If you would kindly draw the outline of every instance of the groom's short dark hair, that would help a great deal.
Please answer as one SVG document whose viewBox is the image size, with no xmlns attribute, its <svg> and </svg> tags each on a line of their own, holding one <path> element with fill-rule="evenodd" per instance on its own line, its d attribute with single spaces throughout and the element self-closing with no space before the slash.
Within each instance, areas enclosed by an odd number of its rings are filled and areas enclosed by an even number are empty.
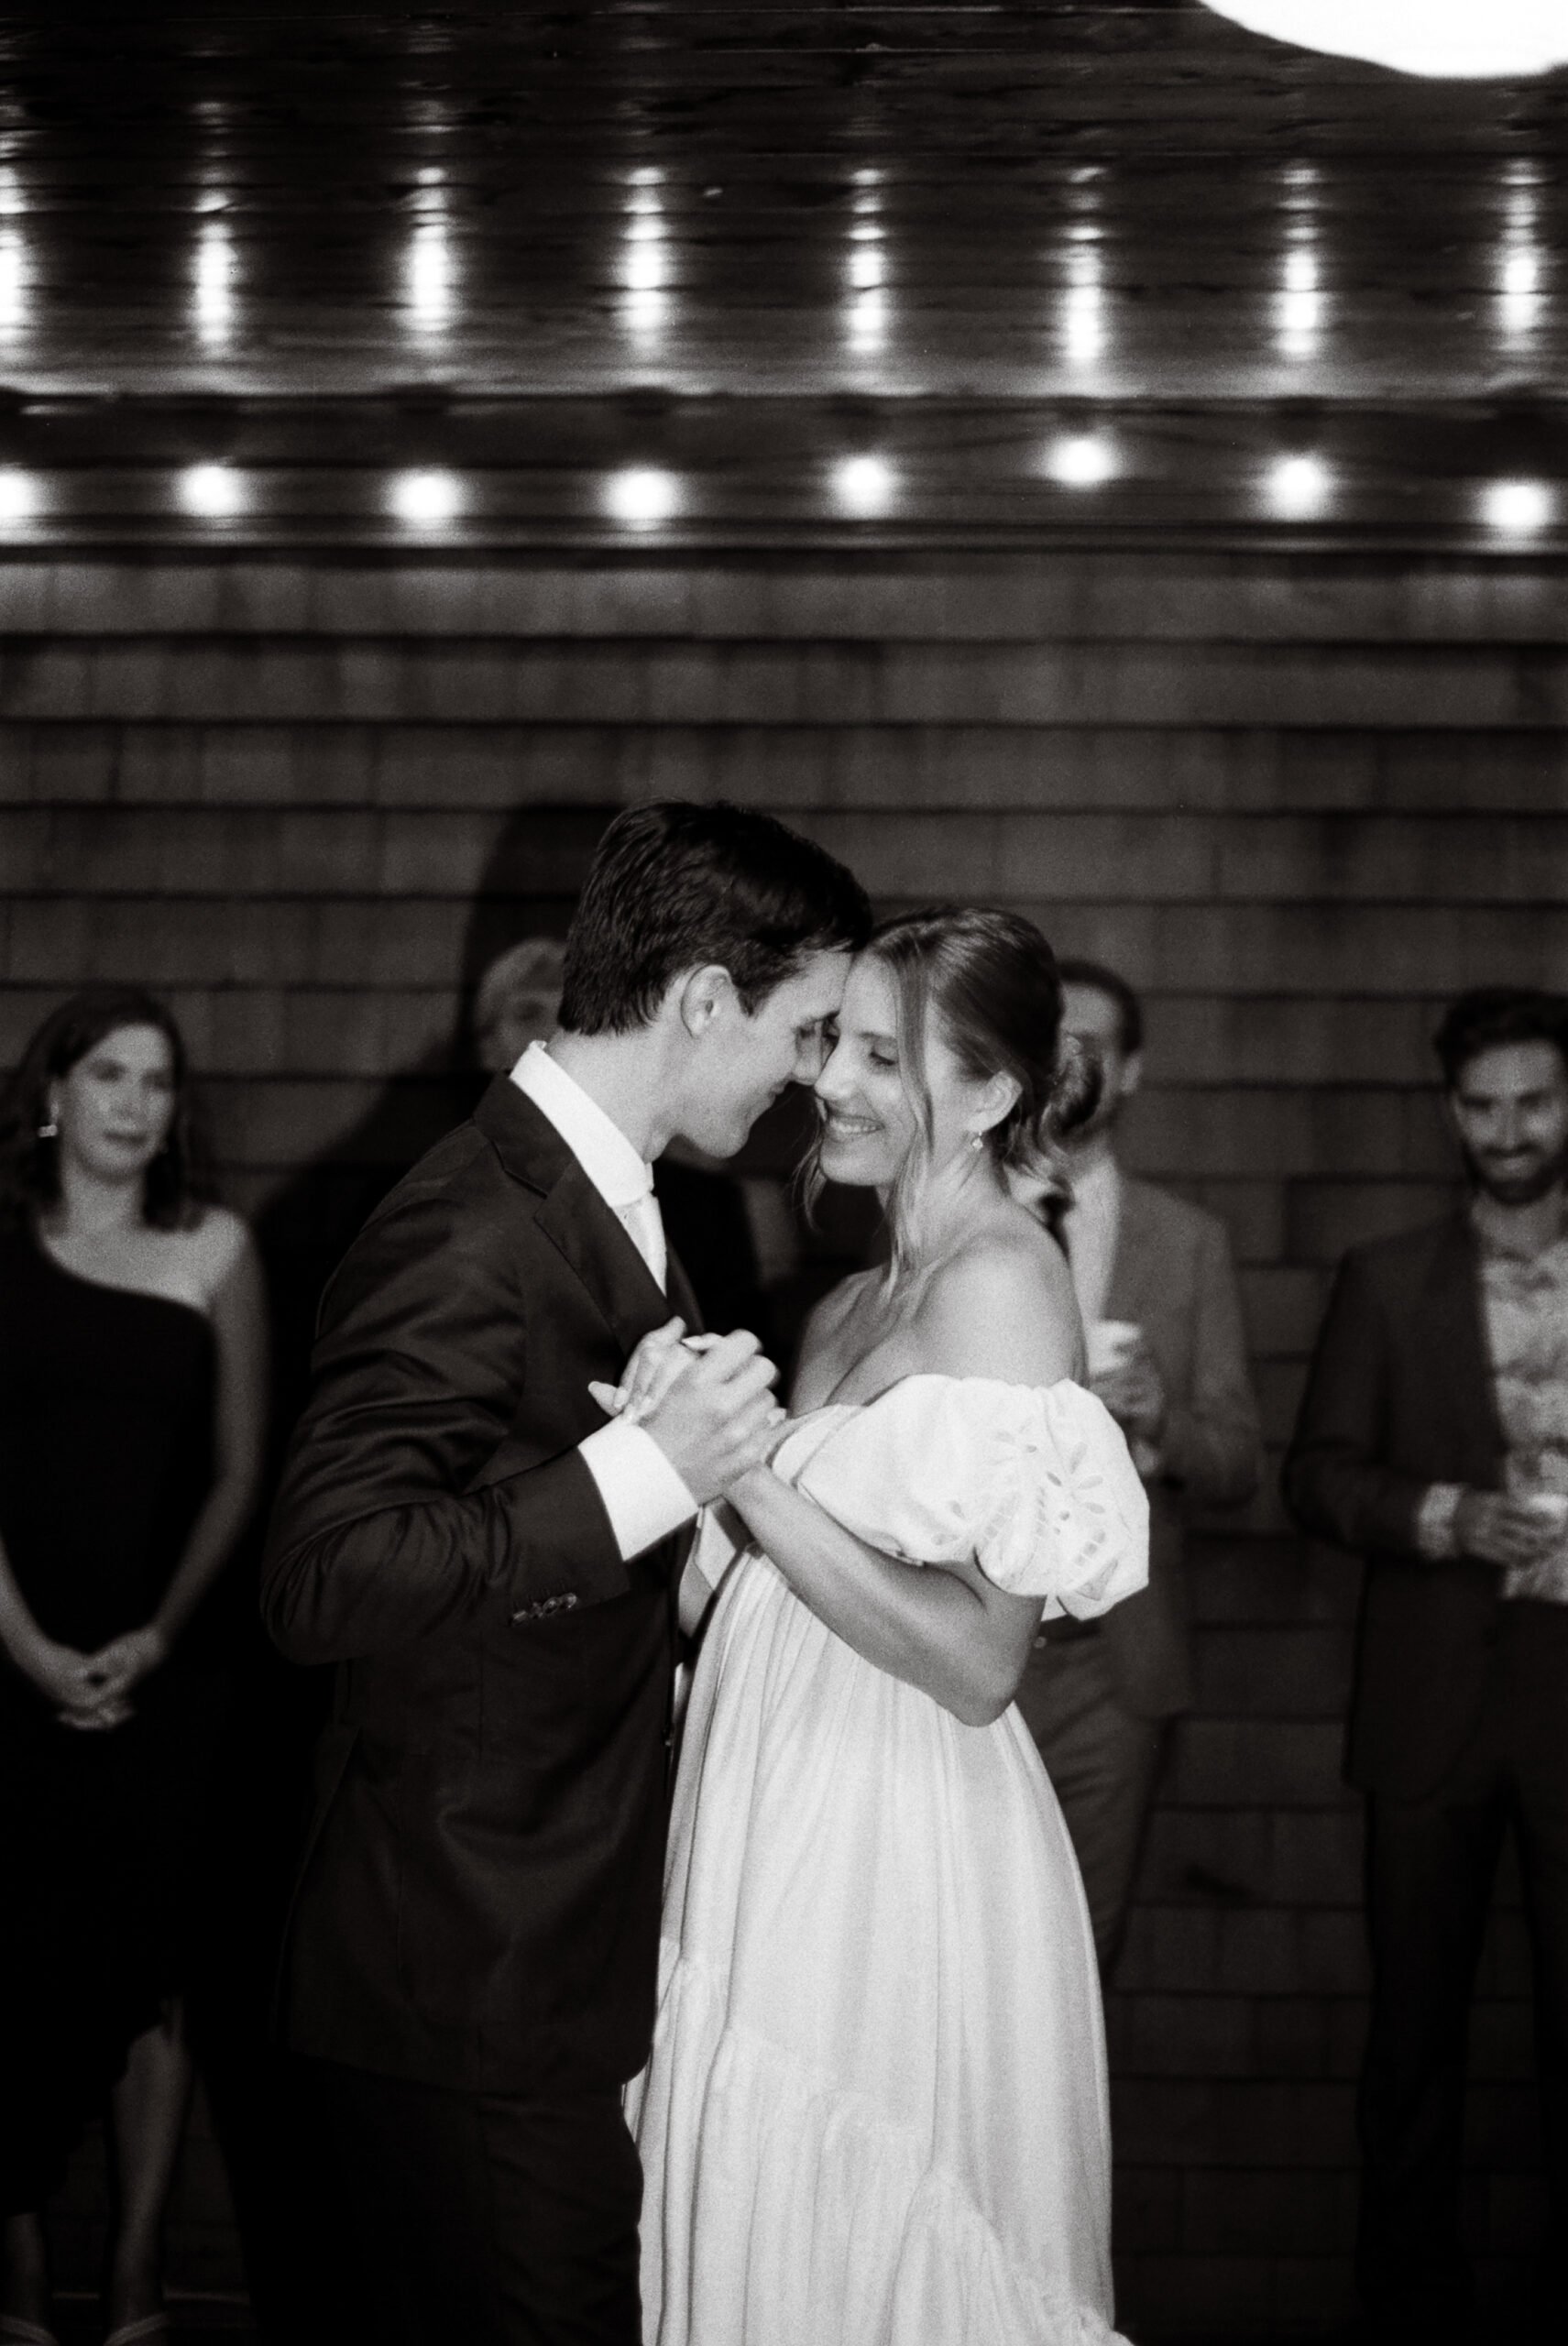
<svg viewBox="0 0 1568 2346">
<path fill-rule="evenodd" d="M 871 905 L 855 877 L 824 850 L 769 816 L 726 803 L 660 802 L 626 811 L 612 821 L 600 840 L 565 942 L 561 1026 L 580 1034 L 622 1033 L 652 1021 L 672 981 L 683 970 L 713 964 L 725 967 L 748 1014 L 814 950 L 858 950 L 872 929 Z"/>
</svg>

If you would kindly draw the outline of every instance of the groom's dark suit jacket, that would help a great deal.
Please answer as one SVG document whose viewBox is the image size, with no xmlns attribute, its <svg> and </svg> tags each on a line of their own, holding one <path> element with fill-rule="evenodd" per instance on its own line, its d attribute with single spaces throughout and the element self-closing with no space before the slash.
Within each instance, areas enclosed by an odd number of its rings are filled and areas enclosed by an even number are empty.
<svg viewBox="0 0 1568 2346">
<path fill-rule="evenodd" d="M 1457 1213 L 1439 1222 L 1352 1249 L 1335 1282 L 1284 1473 L 1286 1503 L 1303 1527 L 1361 1554 L 1366 1562 L 1347 1756 L 1349 1780 L 1365 1789 L 1412 1800 L 1433 1790 L 1464 1749 L 1486 1691 L 1497 1626 L 1498 1574 L 1478 1562 L 1430 1562 L 1416 1546 L 1416 1511 L 1431 1483 L 1498 1488 L 1505 1459 L 1483 1324 L 1478 1249 L 1468 1214 Z"/>
<path fill-rule="evenodd" d="M 547 1119 L 506 1079 L 385 1200 L 342 1264 L 323 1304 L 311 1398 L 291 1452 L 264 1562 L 264 1616 L 277 1645 L 294 1661 L 338 1664 L 334 1714 L 319 1752 L 315 1809 L 287 1932 L 280 1990 L 283 2035 L 295 2050 L 405 2079 L 494 2094 L 589 2090 L 619 2085 L 644 2061 L 653 2017 L 665 1804 L 665 1752 L 674 1638 L 670 1594 L 680 1539 L 624 1562 L 577 1443 L 603 1421 L 587 1380 L 615 1380 L 639 1338 L 693 1300 L 674 1261 L 666 1302 L 626 1232 Z"/>
</svg>

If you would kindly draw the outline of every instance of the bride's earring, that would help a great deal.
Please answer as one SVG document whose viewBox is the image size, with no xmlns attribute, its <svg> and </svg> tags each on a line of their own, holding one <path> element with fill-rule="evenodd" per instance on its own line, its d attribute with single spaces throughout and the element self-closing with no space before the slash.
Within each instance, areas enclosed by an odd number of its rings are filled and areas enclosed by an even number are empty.
<svg viewBox="0 0 1568 2346">
<path fill-rule="evenodd" d="M 985 1143 L 985 1134 L 981 1132 L 977 1132 L 970 1135 L 969 1144 L 970 1147 L 973 1152 L 978 1153 L 983 1149 Z"/>
</svg>

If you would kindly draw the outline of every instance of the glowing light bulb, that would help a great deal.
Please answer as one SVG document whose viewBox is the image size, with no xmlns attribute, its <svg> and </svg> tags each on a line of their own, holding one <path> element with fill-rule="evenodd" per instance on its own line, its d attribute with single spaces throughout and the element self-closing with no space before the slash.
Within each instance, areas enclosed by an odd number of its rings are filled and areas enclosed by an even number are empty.
<svg viewBox="0 0 1568 2346">
<path fill-rule="evenodd" d="M 1313 454 L 1301 453 L 1278 459 L 1267 477 L 1267 496 L 1275 510 L 1288 518 L 1307 518 L 1322 510 L 1329 501 L 1332 487 L 1332 475 L 1324 463 Z"/>
<path fill-rule="evenodd" d="M 849 306 L 847 323 L 850 341 L 859 350 L 869 350 L 880 347 L 885 338 L 886 325 L 886 296 L 879 287 L 857 292 Z"/>
<path fill-rule="evenodd" d="M 1277 340 L 1284 356 L 1299 360 L 1310 356 L 1317 346 L 1321 325 L 1323 301 L 1320 289 L 1317 254 L 1309 239 L 1299 238 L 1288 246 L 1285 254 L 1277 312 Z"/>
<path fill-rule="evenodd" d="M 1498 252 L 1497 286 L 1499 323 L 1506 338 L 1513 342 L 1528 338 L 1538 324 L 1544 306 L 1541 289 L 1542 256 L 1539 242 L 1536 182 L 1529 166 L 1513 165 L 1508 172 L 1502 237 Z"/>
<path fill-rule="evenodd" d="M 440 332 L 450 322 L 454 302 L 454 266 L 445 224 L 439 220 L 423 220 L 414 229 L 408 247 L 405 280 L 406 302 L 409 323 L 416 333 L 426 334 Z"/>
<path fill-rule="evenodd" d="M 657 289 L 630 290 L 625 296 L 622 305 L 623 321 L 630 332 L 641 340 L 657 334 L 664 323 L 667 312 L 667 296 Z"/>
<path fill-rule="evenodd" d="M 661 297 L 670 272 L 667 223 L 659 189 L 663 176 L 655 167 L 641 167 L 630 174 L 620 269 L 621 281 L 627 292 L 626 321 L 634 332 L 645 334 L 663 323 L 663 304 Z"/>
<path fill-rule="evenodd" d="M 247 500 L 244 480 L 232 467 L 218 462 L 206 462 L 190 466 L 180 476 L 179 489 L 181 501 L 192 513 L 209 518 L 226 518 L 243 510 Z"/>
<path fill-rule="evenodd" d="M 1555 499 L 1545 483 L 1529 480 L 1505 480 L 1489 483 L 1482 494 L 1481 510 L 1487 525 L 1501 535 L 1531 536 L 1550 525 L 1554 516 Z"/>
<path fill-rule="evenodd" d="M 1060 316 L 1060 338 L 1067 360 L 1076 367 L 1090 367 L 1101 356 L 1105 341 L 1102 229 L 1094 223 L 1080 219 L 1070 222 L 1064 232 L 1066 280 Z"/>
<path fill-rule="evenodd" d="M 1321 291 L 1318 234 L 1319 171 L 1312 163 L 1295 159 L 1285 165 L 1280 174 L 1285 240 L 1275 306 L 1276 342 L 1281 356 L 1296 363 L 1312 356 L 1318 348 L 1324 313 L 1324 298 Z"/>
<path fill-rule="evenodd" d="M 1083 284 L 1069 287 L 1064 300 L 1062 318 L 1063 341 L 1068 357 L 1076 364 L 1086 365 L 1095 360 L 1102 350 L 1105 339 L 1102 295 L 1098 285 Z"/>
<path fill-rule="evenodd" d="M 35 513 L 38 502 L 38 485 L 33 476 L 16 466 L 0 466 L 0 524 L 15 523 L 26 521 Z"/>
<path fill-rule="evenodd" d="M 651 528 L 673 517 L 679 508 L 680 494 L 678 479 L 667 470 L 652 466 L 630 466 L 611 476 L 606 487 L 604 501 L 615 519 L 632 528 Z"/>
<path fill-rule="evenodd" d="M 668 264 L 666 249 L 661 241 L 632 244 L 628 251 L 623 265 L 623 279 L 628 290 L 634 292 L 655 291 L 663 288 L 666 280 Z"/>
<path fill-rule="evenodd" d="M 12 225 L 0 225 L 0 335 L 9 338 L 18 334 L 27 323 L 27 253 L 21 233 Z"/>
<path fill-rule="evenodd" d="M 389 496 L 392 510 L 400 520 L 415 526 L 439 526 L 453 521 L 462 508 L 462 484 L 453 473 L 438 469 L 414 469 L 398 475 L 392 482 Z"/>
<path fill-rule="evenodd" d="M 1207 0 L 1210 6 L 1254 32 L 1314 50 L 1369 60 L 1407 73 L 1442 78 L 1491 78 L 1541 72 L 1568 60 L 1568 25 L 1557 0 Z"/>
<path fill-rule="evenodd" d="M 885 510 L 894 499 L 895 485 L 894 470 L 885 459 L 872 453 L 843 459 L 837 466 L 833 476 L 834 488 L 840 503 L 857 515 L 868 516 Z"/>
<path fill-rule="evenodd" d="M 1117 466 L 1114 452 L 1104 437 L 1091 433 L 1063 435 L 1051 444 L 1046 454 L 1046 470 L 1060 484 L 1076 488 L 1097 487 L 1115 476 Z"/>
<path fill-rule="evenodd" d="M 236 272 L 236 261 L 229 228 L 225 221 L 214 216 L 203 224 L 197 243 L 194 271 L 193 314 L 198 337 L 210 347 L 223 347 L 231 336 L 235 312 L 234 280 Z"/>
</svg>

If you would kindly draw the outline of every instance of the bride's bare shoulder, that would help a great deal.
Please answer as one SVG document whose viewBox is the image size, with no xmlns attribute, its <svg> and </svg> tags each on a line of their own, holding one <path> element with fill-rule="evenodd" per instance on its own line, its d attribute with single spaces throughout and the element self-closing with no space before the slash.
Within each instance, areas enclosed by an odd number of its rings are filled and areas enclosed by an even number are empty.
<svg viewBox="0 0 1568 2346">
<path fill-rule="evenodd" d="M 1049 1384 L 1081 1373 L 1082 1337 L 1078 1310 L 1066 1259 L 1054 1239 L 1023 1213 L 991 1222 L 931 1273 L 920 1300 L 915 1331 L 924 1364 L 938 1373 L 993 1377 L 1023 1383 Z"/>
<path fill-rule="evenodd" d="M 875 1268 L 850 1275 L 837 1285 L 812 1308 L 804 1324 L 801 1346 L 819 1346 L 829 1339 L 849 1316 L 855 1304 L 881 1275 Z"/>
</svg>

